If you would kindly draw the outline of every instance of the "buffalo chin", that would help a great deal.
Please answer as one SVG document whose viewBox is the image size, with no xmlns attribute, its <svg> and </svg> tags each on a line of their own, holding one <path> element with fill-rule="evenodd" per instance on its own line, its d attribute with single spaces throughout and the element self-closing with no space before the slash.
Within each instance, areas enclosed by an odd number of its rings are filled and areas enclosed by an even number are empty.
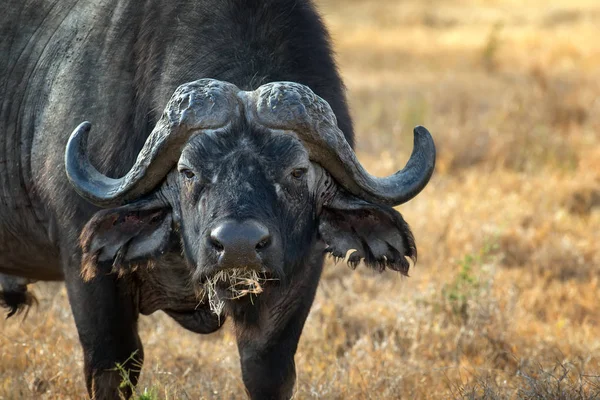
<svg viewBox="0 0 600 400">
<path fill-rule="evenodd" d="M 201 307 L 193 310 L 183 311 L 168 309 L 162 310 L 184 328 L 196 333 L 203 334 L 207 334 L 212 333 L 219 329 L 223 325 L 225 318 L 214 314 L 208 307 Z"/>
</svg>

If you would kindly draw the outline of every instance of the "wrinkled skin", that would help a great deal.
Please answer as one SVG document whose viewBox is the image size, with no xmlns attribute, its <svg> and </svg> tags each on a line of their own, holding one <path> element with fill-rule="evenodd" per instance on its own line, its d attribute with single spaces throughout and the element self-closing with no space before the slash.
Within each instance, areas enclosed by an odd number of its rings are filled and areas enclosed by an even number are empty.
<svg viewBox="0 0 600 400">
<path fill-rule="evenodd" d="M 9 0 L 0 19 L 0 136 L 1 146 L 0 275 L 4 301 L 11 310 L 27 304 L 25 284 L 30 280 L 64 280 L 84 353 L 84 371 L 88 393 L 96 399 L 112 399 L 130 392 L 119 389 L 120 378 L 114 367 L 117 362 L 132 370 L 130 380 L 135 384 L 144 353 L 137 329 L 138 315 L 163 310 L 186 328 L 202 334 L 217 330 L 227 315 L 235 322 L 243 379 L 250 398 L 290 398 L 295 380 L 294 354 L 319 281 L 325 251 L 342 258 L 351 249 L 359 250 L 367 265 L 380 270 L 400 259 L 417 256 L 409 228 L 393 208 L 368 203 L 343 191 L 324 169 L 308 160 L 307 152 L 293 136 L 258 128 L 243 120 L 235 121 L 224 135 L 192 137 L 182 152 L 179 162 L 155 191 L 124 206 L 100 210 L 77 195 L 65 177 L 63 154 L 70 131 L 84 119 L 95 122 L 99 132 L 90 136 L 90 155 L 100 172 L 120 177 L 130 168 L 173 91 L 182 83 L 208 76 L 230 82 L 243 89 L 253 89 L 268 81 L 283 80 L 304 83 L 329 102 L 349 143 L 353 145 L 353 133 L 342 85 L 334 64 L 326 32 L 310 2 L 298 0 L 260 1 L 215 0 L 141 1 Z M 218 318 L 195 296 L 198 285 L 216 269 L 214 249 L 207 246 L 207 235 L 216 224 L 225 219 L 255 220 L 268 227 L 274 238 L 263 266 L 278 280 L 268 284 L 253 306 L 246 298 L 227 302 L 223 318 Z M 21 295 L 9 304 L 6 293 Z M 351 266 L 359 259 L 350 257 Z"/>
</svg>

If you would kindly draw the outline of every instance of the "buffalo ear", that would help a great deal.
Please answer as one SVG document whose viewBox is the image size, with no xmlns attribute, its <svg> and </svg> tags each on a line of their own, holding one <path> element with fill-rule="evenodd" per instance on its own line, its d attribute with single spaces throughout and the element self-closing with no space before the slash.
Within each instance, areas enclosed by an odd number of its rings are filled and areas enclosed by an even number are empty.
<svg viewBox="0 0 600 400">
<path fill-rule="evenodd" d="M 388 268 L 407 275 L 410 265 L 408 258 L 416 263 L 417 251 L 413 235 L 408 225 L 404 220 L 399 212 L 390 207 L 370 203 L 343 192 L 338 192 L 334 198 L 323 206 L 320 217 L 319 226 L 320 237 L 327 245 L 326 251 L 330 253 L 337 258 L 345 258 L 349 250 L 354 250 L 348 257 L 348 265 L 354 269 L 363 260 L 368 267 L 380 271 Z"/>
<path fill-rule="evenodd" d="M 92 279 L 96 274 L 99 266 L 112 265 L 112 272 L 125 273 L 128 266 L 133 266 L 165 253 L 172 243 L 172 214 L 171 209 L 154 202 L 141 201 L 124 206 L 97 212 L 84 228 L 80 236 L 80 244 L 83 252 L 82 275 L 85 281 Z"/>
</svg>

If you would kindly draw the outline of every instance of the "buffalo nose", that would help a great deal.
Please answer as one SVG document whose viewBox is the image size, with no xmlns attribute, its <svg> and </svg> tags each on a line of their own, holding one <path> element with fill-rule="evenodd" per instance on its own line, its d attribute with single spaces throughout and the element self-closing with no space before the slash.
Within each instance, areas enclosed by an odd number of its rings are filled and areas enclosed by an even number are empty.
<svg viewBox="0 0 600 400">
<path fill-rule="evenodd" d="M 226 268 L 247 267 L 260 265 L 261 261 L 259 255 L 259 253 L 269 247 L 271 243 L 271 236 L 269 230 L 263 225 L 257 221 L 253 220 L 248 220 L 240 222 L 232 220 L 226 220 L 211 230 L 209 240 L 212 247 L 216 250 L 219 255 L 219 263 L 221 267 Z"/>
</svg>

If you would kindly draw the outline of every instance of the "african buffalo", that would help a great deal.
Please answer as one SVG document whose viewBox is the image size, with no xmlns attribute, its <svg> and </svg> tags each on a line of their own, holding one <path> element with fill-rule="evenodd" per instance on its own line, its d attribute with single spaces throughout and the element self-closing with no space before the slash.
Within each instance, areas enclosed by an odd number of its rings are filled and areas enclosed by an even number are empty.
<svg viewBox="0 0 600 400">
<path fill-rule="evenodd" d="M 227 317 L 234 322 L 244 384 L 251 399 L 290 398 L 295 380 L 294 353 L 316 291 L 326 253 L 379 270 L 389 268 L 405 274 L 417 253 L 412 233 L 400 214 L 392 208 L 413 198 L 424 188 L 434 170 L 435 148 L 429 132 L 421 126 L 415 129 L 415 147 L 406 167 L 392 176 L 377 179 L 364 170 L 353 152 L 353 131 L 342 83 L 335 66 L 327 32 L 310 0 L 7 0 L 1 16 L 0 63 L 0 164 L 0 278 L 2 302 L 13 312 L 32 302 L 25 285 L 34 280 L 64 280 L 84 353 L 84 370 L 88 393 L 97 400 L 131 394 L 120 386 L 120 374 L 114 370 L 115 363 L 125 363 L 135 384 L 144 354 L 137 329 L 138 315 L 162 310 L 192 332 L 209 333 L 218 329 Z"/>
</svg>

